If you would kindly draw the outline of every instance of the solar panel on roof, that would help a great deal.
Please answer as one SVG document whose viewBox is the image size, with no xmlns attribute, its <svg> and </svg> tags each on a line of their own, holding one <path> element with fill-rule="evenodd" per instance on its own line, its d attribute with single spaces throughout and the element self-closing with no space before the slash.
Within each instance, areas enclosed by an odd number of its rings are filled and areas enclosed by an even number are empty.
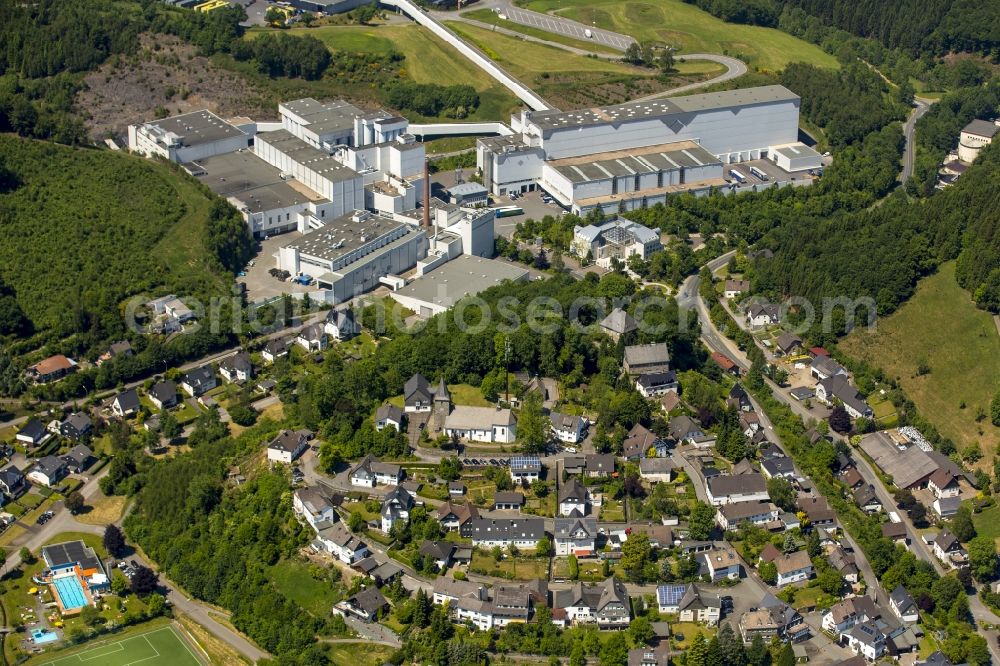
<svg viewBox="0 0 1000 666">
<path fill-rule="evenodd" d="M 662 585 L 657 587 L 657 597 L 659 605 L 664 606 L 676 606 L 683 597 L 686 587 L 685 585 Z"/>
</svg>

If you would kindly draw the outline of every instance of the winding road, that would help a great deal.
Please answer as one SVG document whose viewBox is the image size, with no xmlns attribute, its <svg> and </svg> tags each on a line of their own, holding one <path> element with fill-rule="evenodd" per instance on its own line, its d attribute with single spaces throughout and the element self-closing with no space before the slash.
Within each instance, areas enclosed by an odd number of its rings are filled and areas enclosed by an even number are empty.
<svg viewBox="0 0 1000 666">
<path fill-rule="evenodd" d="M 915 154 L 915 126 L 917 121 L 927 112 L 934 100 L 918 98 L 914 98 L 915 105 L 903 127 L 905 142 L 904 152 L 902 160 L 902 168 L 900 178 L 900 184 L 905 184 L 913 174 Z"/>
</svg>

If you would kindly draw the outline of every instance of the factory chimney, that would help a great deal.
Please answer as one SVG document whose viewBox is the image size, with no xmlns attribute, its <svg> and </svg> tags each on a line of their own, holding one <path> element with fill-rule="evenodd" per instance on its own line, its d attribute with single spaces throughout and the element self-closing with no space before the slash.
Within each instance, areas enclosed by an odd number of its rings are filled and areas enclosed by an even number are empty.
<svg viewBox="0 0 1000 666">
<path fill-rule="evenodd" d="M 429 164 L 429 159 L 425 159 L 424 172 L 423 211 L 423 225 L 426 229 L 430 227 L 430 187 Z"/>
</svg>

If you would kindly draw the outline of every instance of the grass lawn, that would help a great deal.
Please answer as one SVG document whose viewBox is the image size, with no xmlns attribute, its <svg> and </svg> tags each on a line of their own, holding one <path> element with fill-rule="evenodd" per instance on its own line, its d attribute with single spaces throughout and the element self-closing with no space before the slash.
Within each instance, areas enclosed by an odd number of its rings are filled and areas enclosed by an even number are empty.
<svg viewBox="0 0 1000 666">
<path fill-rule="evenodd" d="M 517 580 L 548 579 L 548 560 L 544 558 L 511 557 L 508 555 L 498 562 L 494 560 L 491 554 L 477 551 L 473 554 L 473 558 L 470 567 L 471 571 L 484 571 L 489 575 L 495 575 L 502 578 L 511 578 Z"/>
<path fill-rule="evenodd" d="M 460 22 L 448 22 L 448 26 L 467 41 L 475 45 L 506 70 L 559 108 L 576 108 L 598 104 L 613 104 L 678 85 L 683 82 L 671 79 L 661 80 L 654 71 L 614 61 L 583 56 L 555 47 L 529 41 Z M 677 74 L 697 80 L 725 71 L 720 64 L 705 62 L 677 63 Z"/>
<path fill-rule="evenodd" d="M 578 559 L 578 580 L 585 581 L 601 581 L 605 579 L 602 573 L 602 566 L 601 562 L 595 559 Z M 559 557 L 552 560 L 552 580 L 569 580 L 569 561 L 567 557 Z"/>
<path fill-rule="evenodd" d="M 995 505 L 973 515 L 973 521 L 976 528 L 977 535 L 986 536 L 994 539 L 998 546 L 998 552 L 1000 552 L 1000 505 Z"/>
<path fill-rule="evenodd" d="M 233 648 L 187 616 L 183 614 L 178 613 L 174 616 L 188 634 L 208 655 L 213 666 L 244 666 L 249 663 L 244 657 Z"/>
<path fill-rule="evenodd" d="M 104 497 L 102 493 L 101 496 L 93 499 L 89 504 L 89 510 L 78 514 L 75 517 L 77 521 L 85 524 L 100 525 L 106 525 L 117 521 L 121 516 L 125 506 L 127 497 L 121 496 Z"/>
<path fill-rule="evenodd" d="M 366 521 L 374 520 L 379 517 L 379 513 L 369 512 L 365 507 L 365 503 L 361 502 L 352 502 L 344 504 L 343 508 L 349 513 L 359 512 Z"/>
<path fill-rule="evenodd" d="M 424 142 L 427 155 L 431 156 L 438 154 L 474 149 L 477 141 L 477 137 L 444 137 Z"/>
<path fill-rule="evenodd" d="M 465 120 L 494 120 L 507 117 L 518 104 L 513 95 L 451 46 L 433 36 L 427 29 L 416 25 L 373 25 L 369 26 L 323 26 L 311 28 L 295 28 L 285 32 L 295 35 L 307 34 L 323 41 L 329 48 L 358 52 L 384 54 L 394 50 L 406 56 L 400 66 L 406 77 L 418 83 L 434 83 L 442 85 L 471 84 L 480 94 L 480 107 Z M 407 117 L 416 120 L 420 119 L 419 114 L 407 113 Z M 333 80 L 323 80 L 327 86 Z M 328 96 L 334 96 L 332 89 Z"/>
<path fill-rule="evenodd" d="M 733 55 L 745 60 L 752 66 L 767 70 L 776 70 L 793 61 L 802 61 L 830 68 L 837 68 L 836 59 L 816 46 L 776 29 L 727 23 L 696 7 L 679 0 L 543 0 L 520 0 L 518 4 L 532 10 L 542 12 L 554 12 L 582 23 L 631 35 L 640 41 L 647 40 L 667 43 L 678 48 L 681 53 L 707 52 Z"/>
<path fill-rule="evenodd" d="M 605 499 L 600 509 L 600 517 L 603 522 L 624 522 L 625 519 L 623 503 L 618 500 L 609 500 Z"/>
<path fill-rule="evenodd" d="M 990 314 L 975 308 L 968 294 L 954 280 L 954 264 L 950 262 L 942 266 L 938 273 L 923 280 L 912 298 L 891 316 L 880 320 L 873 331 L 857 330 L 840 343 L 840 350 L 882 368 L 890 376 L 895 377 L 925 418 L 933 422 L 943 435 L 954 440 L 959 449 L 973 442 L 980 442 L 985 454 L 980 464 L 987 465 L 1000 442 L 1000 429 L 991 425 L 988 418 L 976 422 L 977 408 L 989 415 L 990 401 L 1000 383 L 1000 338 Z M 917 377 L 917 365 L 924 360 L 932 371 Z"/>
<path fill-rule="evenodd" d="M 695 636 L 700 632 L 709 640 L 715 635 L 716 630 L 694 623 L 687 623 L 677 622 L 670 625 L 671 634 L 674 636 L 683 635 L 683 640 L 675 640 L 674 644 L 676 648 L 685 649 L 691 645 Z"/>
<path fill-rule="evenodd" d="M 497 26 L 526 35 L 592 52 L 621 56 L 621 52 L 593 41 L 577 39 L 556 33 L 549 32 L 535 27 L 522 25 L 506 19 L 501 19 L 496 12 L 489 9 L 478 9 L 470 11 L 463 12 L 462 16 L 470 19 Z"/>
<path fill-rule="evenodd" d="M 316 617 L 324 618 L 329 615 L 334 604 L 342 599 L 342 593 L 327 582 L 315 580 L 309 572 L 307 564 L 294 560 L 282 560 L 268 569 L 268 576 L 277 589 L 285 595 L 299 604 Z"/>
<path fill-rule="evenodd" d="M 341 643 L 330 645 L 328 653 L 332 663 L 338 666 L 378 666 L 386 662 L 394 650 L 392 647 L 364 642 L 356 643 Z"/>
<path fill-rule="evenodd" d="M 453 404 L 460 405 L 487 407 L 492 406 L 483 396 L 480 388 L 466 384 L 455 384 L 448 386 L 452 399 Z"/>
<path fill-rule="evenodd" d="M 194 650 L 172 625 L 167 625 L 151 628 L 146 624 L 136 630 L 101 638 L 78 647 L 50 655 L 39 656 L 27 663 L 49 666 L 69 666 L 77 664 L 92 663 L 104 666 L 124 666 L 141 662 L 148 666 L 200 666 L 203 662 L 195 654 Z"/>
<path fill-rule="evenodd" d="M 878 394 L 869 397 L 869 403 L 873 410 L 875 418 L 881 426 L 888 428 L 893 427 L 898 423 L 898 417 L 896 409 L 891 400 L 877 398 Z"/>
</svg>

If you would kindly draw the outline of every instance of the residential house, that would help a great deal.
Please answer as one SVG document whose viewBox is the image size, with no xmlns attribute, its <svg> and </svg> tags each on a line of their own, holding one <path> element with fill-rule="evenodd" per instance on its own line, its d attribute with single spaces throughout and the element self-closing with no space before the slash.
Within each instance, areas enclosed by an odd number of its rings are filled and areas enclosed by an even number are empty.
<svg viewBox="0 0 1000 666">
<path fill-rule="evenodd" d="M 241 351 L 222 360 L 219 364 L 219 372 L 228 383 L 240 383 L 245 382 L 253 377 L 253 368 L 249 354 L 245 351 Z"/>
<path fill-rule="evenodd" d="M 138 413 L 141 407 L 138 395 L 135 388 L 130 388 L 118 394 L 111 400 L 110 405 L 112 412 L 120 418 L 125 418 L 133 416 Z"/>
<path fill-rule="evenodd" d="M 955 476 L 945 468 L 939 468 L 928 478 L 928 488 L 934 495 L 937 499 L 958 497 L 960 494 L 960 488 L 959 483 Z"/>
<path fill-rule="evenodd" d="M 405 416 L 403 410 L 389 403 L 385 403 L 376 410 L 375 419 L 375 427 L 377 431 L 381 431 L 386 427 L 391 427 L 395 428 L 397 432 L 402 432 L 404 420 Z"/>
<path fill-rule="evenodd" d="M 724 531 L 736 531 L 744 522 L 760 526 L 765 526 L 778 520 L 781 511 L 775 505 L 768 501 L 746 501 L 721 505 L 717 508 L 716 521 Z"/>
<path fill-rule="evenodd" d="M 663 584 L 658 586 L 656 591 L 658 609 L 661 614 L 677 614 L 679 611 L 679 606 L 680 602 L 688 588 L 688 584 Z"/>
<path fill-rule="evenodd" d="M 480 515 L 477 507 L 469 502 L 462 504 L 457 504 L 449 500 L 438 506 L 435 512 L 435 516 L 444 529 L 448 531 L 458 531 L 461 535 L 470 521 L 479 519 Z"/>
<path fill-rule="evenodd" d="M 552 433 L 559 441 L 572 444 L 578 443 L 583 440 L 587 429 L 587 424 L 586 420 L 579 416 L 559 413 L 554 411 L 549 414 Z"/>
<path fill-rule="evenodd" d="M 736 279 L 727 279 L 724 285 L 723 296 L 727 299 L 731 299 L 738 298 L 742 295 L 748 293 L 750 290 L 750 285 L 749 281 Z"/>
<path fill-rule="evenodd" d="M 894 542 L 904 546 L 908 545 L 908 537 L 905 524 L 901 522 L 891 522 L 886 522 L 881 525 L 882 536 L 888 538 Z"/>
<path fill-rule="evenodd" d="M 131 356 L 133 355 L 132 347 L 128 341 L 119 341 L 111 344 L 107 350 L 97 359 L 96 364 L 98 367 L 111 360 Z"/>
<path fill-rule="evenodd" d="M 315 530 L 316 524 L 324 521 L 335 522 L 337 517 L 334 505 L 324 490 L 317 486 L 296 489 L 293 494 L 293 509 L 296 514 L 302 516 Z"/>
<path fill-rule="evenodd" d="M 824 497 L 799 497 L 796 501 L 799 510 L 805 513 L 810 523 L 814 527 L 822 527 L 831 526 L 836 523 L 836 515 Z"/>
<path fill-rule="evenodd" d="M 722 604 L 719 595 L 701 590 L 695 583 L 688 585 L 686 590 L 678 605 L 678 621 L 683 622 L 696 622 L 712 627 L 717 626 L 721 617 Z"/>
<path fill-rule="evenodd" d="M 679 384 L 676 374 L 673 370 L 663 372 L 643 373 L 637 377 L 635 386 L 637 391 L 646 398 L 654 398 L 665 394 L 669 392 L 678 392 Z"/>
<path fill-rule="evenodd" d="M 883 507 L 881 502 L 873 485 L 867 484 L 853 492 L 853 497 L 856 505 L 866 513 L 872 514 L 881 511 Z"/>
<path fill-rule="evenodd" d="M 670 420 L 669 427 L 670 436 L 676 441 L 680 443 L 688 443 L 700 449 L 709 448 L 715 445 L 715 437 L 705 432 L 702 428 L 701 424 L 695 419 L 686 415 L 681 415 Z"/>
<path fill-rule="evenodd" d="M 820 354 L 813 357 L 810 367 L 810 372 L 814 378 L 821 381 L 839 375 L 846 377 L 848 376 L 847 370 L 827 355 Z"/>
<path fill-rule="evenodd" d="M 739 376 L 740 372 L 740 368 L 732 359 L 718 351 L 713 351 L 710 356 L 711 360 L 725 373 L 735 376 Z"/>
<path fill-rule="evenodd" d="M 422 375 L 418 373 L 409 378 L 404 386 L 404 409 L 406 413 L 417 412 L 430 412 L 433 405 L 434 392 L 430 387 L 428 380 Z"/>
<path fill-rule="evenodd" d="M 389 605 L 385 598 L 376 587 L 369 587 L 362 590 L 348 598 L 344 603 L 345 610 L 357 616 L 361 619 L 367 622 L 373 622 L 382 614 L 389 611 Z"/>
<path fill-rule="evenodd" d="M 494 605 L 487 599 L 479 599 L 467 597 L 461 597 L 450 607 L 457 622 L 469 623 L 479 630 L 487 631 L 494 626 Z M 527 617 L 525 614 L 525 622 Z"/>
<path fill-rule="evenodd" d="M 444 419 L 444 432 L 449 437 L 457 437 L 469 441 L 508 444 L 513 443 L 516 439 L 516 419 L 511 409 L 488 407 L 477 407 L 462 405 L 457 405 L 451 413 Z"/>
<path fill-rule="evenodd" d="M 462 581 L 442 576 L 435 579 L 433 589 L 433 603 L 440 605 L 447 603 L 452 604 L 452 612 L 454 612 L 454 604 L 464 597 L 481 601 L 487 599 L 487 590 L 482 584 L 466 581 Z"/>
<path fill-rule="evenodd" d="M 742 412 L 750 412 L 754 411 L 753 404 L 747 392 L 740 382 L 736 382 L 730 390 L 726 400 L 727 407 L 732 407 Z"/>
<path fill-rule="evenodd" d="M 795 478 L 796 474 L 793 461 L 789 458 L 785 457 L 778 457 L 762 460 L 760 465 L 762 474 L 768 479 L 775 478 L 784 478 L 791 479 Z"/>
<path fill-rule="evenodd" d="M 858 470 L 854 467 L 850 467 L 841 474 L 841 478 L 845 485 L 853 492 L 863 486 L 865 482 Z"/>
<path fill-rule="evenodd" d="M 860 656 L 864 656 L 869 662 L 874 662 L 886 653 L 886 636 L 877 623 L 869 621 L 855 625 L 849 632 L 841 635 L 841 639 L 851 651 Z"/>
<path fill-rule="evenodd" d="M 755 473 L 736 475 L 720 475 L 707 479 L 706 484 L 708 499 L 712 505 L 717 506 L 739 502 L 762 501 L 769 501 L 769 496 L 766 487 L 766 480 L 761 474 Z"/>
<path fill-rule="evenodd" d="M 765 302 L 751 302 L 744 310 L 747 324 L 753 329 L 761 328 L 770 325 L 775 325 L 780 323 L 780 309 L 778 305 Z"/>
<path fill-rule="evenodd" d="M 634 318 L 620 308 L 615 308 L 611 313 L 600 322 L 599 326 L 605 333 L 611 337 L 614 342 L 618 342 L 621 337 L 637 330 L 638 330 L 638 325 Z"/>
<path fill-rule="evenodd" d="M 662 642 L 653 647 L 642 647 L 629 650 L 627 658 L 627 666 L 669 666 L 670 662 L 670 647 L 669 642 Z"/>
<path fill-rule="evenodd" d="M 873 600 L 867 596 L 855 596 L 836 603 L 824 614 L 821 621 L 823 629 L 838 636 L 849 631 L 858 624 L 879 619 L 881 616 L 881 612 Z"/>
<path fill-rule="evenodd" d="M 936 651 L 929 656 L 926 660 L 916 662 L 914 666 L 954 666 L 950 660 L 946 657 L 940 651 Z"/>
<path fill-rule="evenodd" d="M 367 575 L 374 581 L 377 586 L 381 587 L 403 577 L 404 572 L 401 567 L 391 562 L 384 562 L 369 571 Z"/>
<path fill-rule="evenodd" d="M 289 343 L 287 339 L 283 338 L 275 338 L 267 342 L 261 351 L 261 355 L 265 362 L 272 364 L 280 358 L 287 357 L 289 352 Z"/>
<path fill-rule="evenodd" d="M 69 450 L 65 455 L 61 456 L 61 460 L 65 463 L 68 472 L 77 474 L 81 473 L 90 467 L 94 459 L 92 450 L 86 446 L 82 445 L 76 445 Z"/>
<path fill-rule="evenodd" d="M 153 384 L 147 392 L 147 396 L 154 405 L 159 409 L 168 409 L 178 405 L 178 397 L 177 386 L 174 381 L 165 380 Z"/>
<path fill-rule="evenodd" d="M 180 387 L 191 397 L 197 397 L 216 387 L 217 383 L 216 377 L 210 366 L 206 365 L 190 370 L 185 374 L 180 383 Z"/>
<path fill-rule="evenodd" d="M 569 475 L 581 475 L 585 472 L 586 466 L 586 456 L 568 456 L 563 459 L 563 470 Z"/>
<path fill-rule="evenodd" d="M 38 447 L 50 439 L 52 435 L 41 422 L 36 419 L 32 418 L 19 430 L 15 436 L 16 441 L 23 443 L 30 448 Z"/>
<path fill-rule="evenodd" d="M 949 563 L 953 566 L 964 564 L 967 558 L 967 554 L 959 541 L 951 532 L 946 529 L 939 533 L 932 541 L 930 545 L 936 557 L 943 562 Z"/>
<path fill-rule="evenodd" d="M 760 636 L 766 644 L 776 637 L 780 640 L 798 641 L 807 638 L 810 634 L 810 630 L 799 613 L 788 605 L 770 594 L 766 594 L 758 606 L 744 613 L 740 618 L 739 627 L 741 635 L 746 643 L 750 643 L 755 636 Z"/>
<path fill-rule="evenodd" d="M 91 419 L 85 412 L 75 412 L 62 421 L 59 425 L 59 431 L 61 436 L 73 440 L 78 440 L 91 433 L 93 426 Z"/>
<path fill-rule="evenodd" d="M 267 456 L 269 461 L 290 464 L 305 452 L 308 447 L 308 439 L 305 433 L 301 431 L 282 430 L 268 445 L 267 450 Z"/>
<path fill-rule="evenodd" d="M 777 579 L 776 586 L 781 587 L 790 584 L 806 580 L 812 577 L 815 573 L 812 563 L 806 551 L 798 551 L 790 554 L 785 554 L 775 559 L 774 563 L 777 570 Z"/>
<path fill-rule="evenodd" d="M 454 542 L 442 540 L 428 540 L 423 542 L 418 552 L 424 558 L 434 562 L 439 571 L 445 571 L 452 564 L 453 556 L 456 546 Z"/>
<path fill-rule="evenodd" d="M 564 556 L 573 555 L 579 557 L 590 557 L 596 552 L 597 524 L 596 518 L 570 517 L 572 518 L 556 518 L 553 532 L 555 551 L 556 556 Z"/>
<path fill-rule="evenodd" d="M 512 480 L 515 484 L 522 483 L 530 483 L 540 478 L 542 470 L 542 464 L 540 460 L 537 456 L 512 456 L 509 461 L 509 472 Z"/>
<path fill-rule="evenodd" d="M 525 499 L 523 494 L 518 492 L 504 491 L 497 491 L 494 495 L 494 499 L 493 510 L 514 510 L 519 511 L 524 504 Z"/>
<path fill-rule="evenodd" d="M 467 491 L 467 486 L 463 483 L 459 481 L 452 481 L 448 483 L 448 492 L 450 497 L 464 497 Z"/>
<path fill-rule="evenodd" d="M 658 457 L 666 457 L 669 453 L 669 446 L 667 440 L 655 434 L 637 422 L 623 441 L 623 457 L 628 460 L 637 460 L 654 455 Z"/>
<path fill-rule="evenodd" d="M 802 348 L 802 339 L 796 334 L 789 332 L 784 332 L 778 336 L 775 342 L 775 347 L 774 351 L 775 355 L 780 357 L 789 356 L 801 352 Z"/>
<path fill-rule="evenodd" d="M 409 515 L 415 504 L 413 496 L 405 489 L 400 486 L 395 486 L 387 493 L 383 499 L 381 510 L 381 530 L 387 534 L 397 522 L 409 523 Z"/>
<path fill-rule="evenodd" d="M 351 339 L 360 332 L 360 327 L 357 323 L 353 312 L 350 308 L 330 310 L 327 315 L 324 326 L 324 332 L 336 340 L 342 341 Z"/>
<path fill-rule="evenodd" d="M 531 591 L 527 585 L 499 585 L 494 588 L 492 601 L 493 619 L 493 625 L 502 627 L 512 623 L 520 623 L 527 622 L 530 617 L 531 609 Z"/>
<path fill-rule="evenodd" d="M 661 396 L 659 401 L 662 409 L 668 415 L 676 409 L 681 404 L 681 400 L 678 394 L 673 391 L 669 391 Z"/>
<path fill-rule="evenodd" d="M 619 629 L 627 627 L 631 619 L 631 605 L 625 586 L 614 576 L 601 583 L 594 585 L 588 585 L 578 582 L 570 589 L 554 591 L 552 597 L 553 612 L 560 611 L 565 614 L 567 622 L 574 624 L 582 624 L 597 623 L 600 629 Z"/>
<path fill-rule="evenodd" d="M 827 555 L 827 560 L 830 565 L 847 583 L 854 584 L 859 582 L 859 572 L 854 555 L 847 552 L 839 543 L 829 549 Z"/>
<path fill-rule="evenodd" d="M 740 413 L 738 416 L 738 421 L 740 429 L 747 438 L 751 437 L 762 428 L 759 415 L 754 411 L 746 411 Z"/>
<path fill-rule="evenodd" d="M 889 601 L 890 607 L 895 615 L 904 623 L 916 623 L 919 619 L 919 610 L 916 604 L 904 587 L 900 583 L 892 592 L 889 597 Z"/>
<path fill-rule="evenodd" d="M 864 399 L 850 383 L 847 377 L 841 374 L 837 374 L 830 377 L 820 380 L 815 389 L 815 397 L 825 404 L 832 405 L 836 401 L 842 403 L 848 414 L 853 418 L 872 418 L 874 412 Z"/>
<path fill-rule="evenodd" d="M 640 477 L 652 483 L 661 482 L 669 482 L 672 477 L 672 473 L 675 466 L 671 459 L 667 458 L 642 458 L 639 463 L 639 471 Z"/>
<path fill-rule="evenodd" d="M 625 373 L 631 376 L 636 376 L 644 374 L 670 372 L 670 360 L 669 351 L 666 343 L 651 343 L 640 345 L 633 345 L 625 347 L 623 361 L 623 368 Z"/>
<path fill-rule="evenodd" d="M 28 367 L 25 373 L 28 379 L 38 384 L 48 383 L 60 379 L 73 372 L 77 369 L 77 364 L 66 356 L 61 354 L 56 354 Z"/>
<path fill-rule="evenodd" d="M 372 488 L 378 485 L 398 485 L 403 477 L 403 471 L 399 465 L 388 463 L 383 463 L 377 460 L 373 455 L 369 454 L 352 469 L 349 474 L 351 486 Z"/>
<path fill-rule="evenodd" d="M 346 564 L 351 565 L 363 559 L 368 556 L 369 550 L 366 544 L 351 533 L 342 523 L 324 520 L 318 522 L 313 526 L 317 534 L 316 543 L 324 550 Z"/>
<path fill-rule="evenodd" d="M 570 477 L 567 481 L 562 483 L 560 489 L 558 496 L 558 515 L 563 516 L 584 516 L 589 514 L 590 504 L 590 495 L 589 490 L 574 477 Z"/>
<path fill-rule="evenodd" d="M 0 471 L 0 492 L 9 500 L 17 498 L 23 491 L 27 489 L 27 484 L 24 474 L 13 465 L 9 465 Z"/>
<path fill-rule="evenodd" d="M 588 454 L 585 458 L 585 475 L 589 478 L 606 478 L 615 474 L 615 458 L 613 454 Z"/>
<path fill-rule="evenodd" d="M 701 558 L 705 565 L 709 578 L 712 582 L 716 582 L 725 579 L 737 580 L 741 577 L 742 571 L 741 561 L 734 551 L 728 548 L 716 548 L 702 554 Z"/>
<path fill-rule="evenodd" d="M 316 323 L 307 326 L 299 330 L 294 340 L 296 344 L 300 346 L 308 352 L 314 352 L 326 350 L 328 346 L 327 337 L 323 323 Z"/>
<path fill-rule="evenodd" d="M 544 525 L 544 520 L 539 518 L 513 518 L 509 519 L 493 518 L 472 519 L 468 525 L 468 534 L 472 541 L 472 545 L 484 548 L 491 548 L 495 546 L 508 547 L 512 544 L 520 549 L 533 549 L 537 547 L 538 541 L 545 536 Z"/>
<path fill-rule="evenodd" d="M 68 471 L 66 464 L 62 459 L 49 455 L 38 460 L 28 471 L 26 475 L 27 479 L 34 483 L 46 486 L 51 487 L 57 484 L 67 475 Z"/>
<path fill-rule="evenodd" d="M 960 497 L 943 497 L 934 500 L 932 507 L 933 512 L 941 519 L 948 519 L 952 517 L 957 513 L 962 501 Z"/>
</svg>

